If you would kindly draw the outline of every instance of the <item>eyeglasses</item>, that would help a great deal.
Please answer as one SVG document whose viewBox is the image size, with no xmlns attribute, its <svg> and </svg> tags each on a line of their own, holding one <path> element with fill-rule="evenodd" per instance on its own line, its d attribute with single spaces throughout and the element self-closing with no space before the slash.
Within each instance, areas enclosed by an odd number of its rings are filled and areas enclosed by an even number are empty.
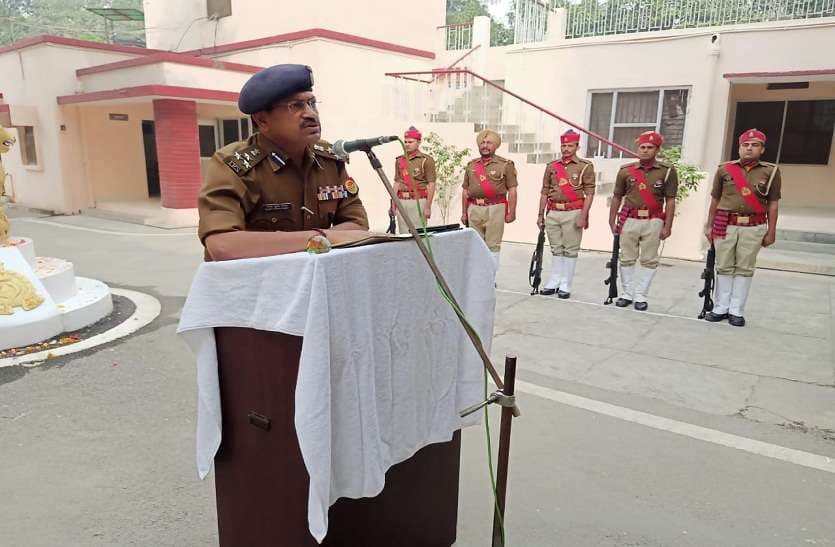
<svg viewBox="0 0 835 547">
<path fill-rule="evenodd" d="M 323 103 L 317 101 L 316 97 L 306 100 L 296 100 L 283 103 L 278 103 L 274 106 L 285 106 L 291 114 L 296 115 L 303 113 L 308 106 L 313 112 L 318 112 L 318 106 Z"/>
</svg>

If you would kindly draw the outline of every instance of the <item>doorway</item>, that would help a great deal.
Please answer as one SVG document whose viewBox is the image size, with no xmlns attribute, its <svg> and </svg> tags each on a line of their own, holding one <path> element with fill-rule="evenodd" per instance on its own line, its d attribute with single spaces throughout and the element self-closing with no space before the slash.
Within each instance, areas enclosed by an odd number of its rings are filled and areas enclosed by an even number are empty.
<svg viewBox="0 0 835 547">
<path fill-rule="evenodd" d="M 142 120 L 142 127 L 143 139 L 145 158 L 146 176 L 147 180 L 148 194 L 149 198 L 160 197 L 160 182 L 155 133 L 155 123 L 151 120 Z"/>
</svg>

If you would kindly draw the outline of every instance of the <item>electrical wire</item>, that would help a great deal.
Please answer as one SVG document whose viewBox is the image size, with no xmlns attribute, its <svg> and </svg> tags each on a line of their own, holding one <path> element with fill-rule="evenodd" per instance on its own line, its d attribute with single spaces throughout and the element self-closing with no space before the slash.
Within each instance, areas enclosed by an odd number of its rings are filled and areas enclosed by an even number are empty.
<svg viewBox="0 0 835 547">
<path fill-rule="evenodd" d="M 503 518 L 499 509 L 492 450 L 492 444 L 489 415 L 489 405 L 485 405 L 484 414 L 488 467 L 490 482 L 495 510 L 502 538 L 502 542 L 504 545 L 505 533 Z M 453 310 L 459 318 L 466 329 L 471 330 L 481 344 L 480 338 L 466 317 L 464 312 L 451 296 L 445 291 L 440 283 L 436 283 L 436 287 L 441 296 Z M 421 238 L 425 244 L 430 257 L 434 259 L 431 243 L 423 210 L 420 206 L 420 200 L 416 198 L 415 203 L 423 230 Z M 402 148 L 409 176 L 414 180 L 414 173 L 408 158 L 408 152 L 404 140 L 397 138 Z M 487 370 L 485 366 L 483 370 L 484 384 L 484 398 L 487 399 L 489 395 Z"/>
<path fill-rule="evenodd" d="M 187 26 L 180 37 L 176 46 L 170 51 L 176 52 L 179 48 L 182 42 L 186 35 L 189 31 L 194 23 L 201 20 L 208 20 L 208 17 L 202 16 L 192 20 Z"/>
</svg>

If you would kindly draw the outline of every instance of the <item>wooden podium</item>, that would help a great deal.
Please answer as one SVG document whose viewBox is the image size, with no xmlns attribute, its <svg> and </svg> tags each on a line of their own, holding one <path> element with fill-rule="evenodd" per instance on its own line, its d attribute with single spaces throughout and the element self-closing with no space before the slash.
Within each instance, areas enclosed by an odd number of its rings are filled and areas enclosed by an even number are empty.
<svg viewBox="0 0 835 547">
<path fill-rule="evenodd" d="M 302 458 L 294 425 L 295 402 L 294 397 L 303 338 L 279 333 L 242 328 L 215 327 L 222 414 L 222 441 L 215 459 L 215 477 L 220 547 L 305 547 L 318 545 L 309 532 L 307 516 L 309 478 Z M 393 467 L 386 473 L 384 490 L 374 498 L 338 500 L 330 509 L 328 533 L 322 545 L 352 547 L 449 547 L 456 541 L 460 451 L 460 430 L 451 441 L 426 446 L 409 459 Z"/>
</svg>

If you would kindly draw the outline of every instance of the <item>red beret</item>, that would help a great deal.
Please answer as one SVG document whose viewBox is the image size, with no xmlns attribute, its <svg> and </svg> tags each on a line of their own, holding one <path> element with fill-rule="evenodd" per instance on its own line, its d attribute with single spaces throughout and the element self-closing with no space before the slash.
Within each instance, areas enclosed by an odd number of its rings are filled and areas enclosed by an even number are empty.
<svg viewBox="0 0 835 547">
<path fill-rule="evenodd" d="M 762 132 L 754 128 L 744 131 L 739 137 L 739 146 L 749 141 L 758 141 L 765 145 L 766 141 L 766 135 Z"/>
<path fill-rule="evenodd" d="M 639 145 L 647 143 L 659 147 L 663 144 L 664 140 L 662 135 L 654 131 L 648 131 L 641 133 L 635 141 Z"/>
<path fill-rule="evenodd" d="M 417 140 L 422 140 L 422 136 L 420 132 L 412 125 L 404 134 L 404 138 L 409 139 L 409 138 Z"/>
<path fill-rule="evenodd" d="M 560 136 L 560 140 L 561 144 L 572 143 L 578 143 L 580 140 L 580 134 L 576 132 L 570 129 Z"/>
</svg>

